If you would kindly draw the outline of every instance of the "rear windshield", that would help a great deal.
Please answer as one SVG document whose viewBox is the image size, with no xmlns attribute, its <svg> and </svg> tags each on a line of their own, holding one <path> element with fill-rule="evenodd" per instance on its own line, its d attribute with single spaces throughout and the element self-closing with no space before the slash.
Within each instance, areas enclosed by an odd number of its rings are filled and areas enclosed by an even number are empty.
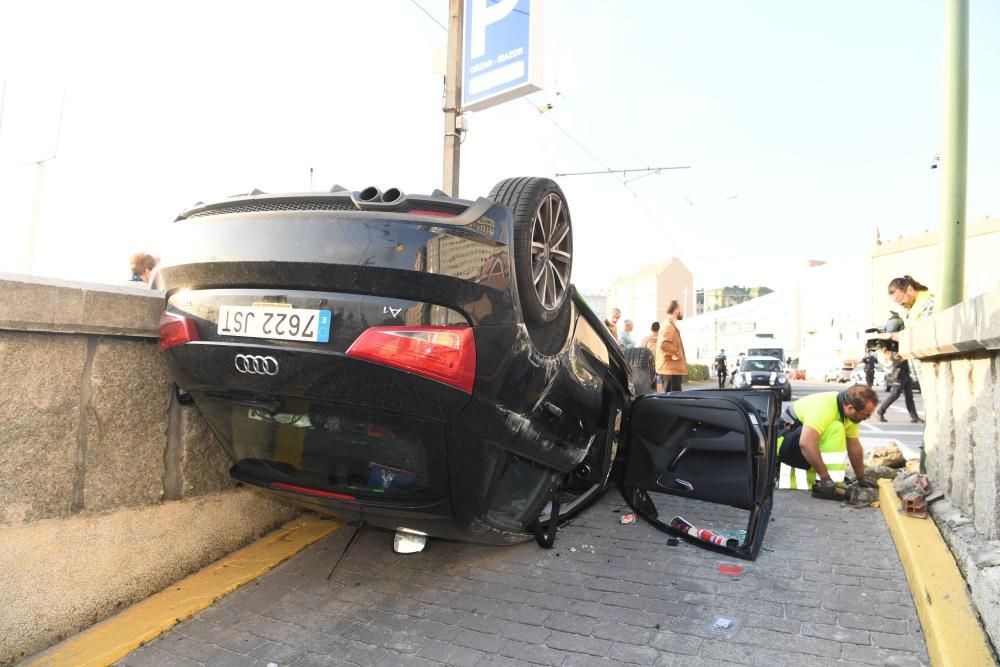
<svg viewBox="0 0 1000 667">
<path fill-rule="evenodd" d="M 392 497 L 441 497 L 446 491 L 443 438 L 427 431 L 433 428 L 424 423 L 414 423 L 398 418 L 303 401 L 288 401 L 279 406 L 255 406 L 252 401 L 212 397 L 198 402 L 201 409 L 238 467 L 257 477 L 319 489 L 358 495 Z"/>
</svg>

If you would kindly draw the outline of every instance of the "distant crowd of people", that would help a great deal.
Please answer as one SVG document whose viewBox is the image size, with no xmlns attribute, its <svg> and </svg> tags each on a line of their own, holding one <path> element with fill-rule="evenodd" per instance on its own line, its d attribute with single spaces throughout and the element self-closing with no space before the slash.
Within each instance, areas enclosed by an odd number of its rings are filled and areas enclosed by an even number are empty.
<svg viewBox="0 0 1000 667">
<path fill-rule="evenodd" d="M 605 323 L 612 336 L 625 352 L 638 348 L 648 350 L 650 354 L 639 359 L 636 363 L 652 363 L 652 383 L 657 392 L 672 391 L 681 391 L 683 379 L 688 373 L 686 355 L 680 331 L 675 323 L 684 318 L 683 311 L 678 301 L 673 299 L 666 310 L 666 318 L 663 322 L 655 321 L 651 324 L 649 335 L 645 336 L 637 346 L 634 337 L 634 322 L 630 319 L 623 320 L 622 331 L 619 335 L 618 323 L 621 319 L 621 310 L 613 307 Z"/>
<path fill-rule="evenodd" d="M 612 336 L 624 351 L 639 349 L 649 350 L 648 356 L 632 354 L 634 365 L 649 364 L 651 377 L 650 388 L 660 392 L 681 390 L 684 377 L 688 374 L 686 354 L 681 334 L 676 323 L 685 316 L 678 300 L 672 300 L 666 310 L 666 320 L 652 322 L 649 333 L 637 343 L 633 319 L 623 319 L 620 308 L 612 308 L 605 323 Z M 898 341 L 898 331 L 909 323 L 932 314 L 934 309 L 934 297 L 927 287 L 908 275 L 889 281 L 888 294 L 903 312 L 902 317 L 892 310 L 891 317 L 899 322 L 896 326 L 888 328 L 892 340 Z M 916 373 L 916 362 L 907 360 L 896 352 L 888 353 L 886 365 L 891 366 L 892 390 L 889 396 L 877 409 L 878 420 L 885 421 L 884 412 L 902 394 L 913 422 L 921 421 L 914 408 L 912 370 Z M 721 349 L 715 358 L 713 366 L 718 387 L 725 388 L 727 381 L 732 385 L 745 357 L 741 352 L 730 367 L 725 350 Z M 867 384 L 872 387 L 878 359 L 874 349 L 870 349 L 862 360 Z M 781 371 L 778 363 L 772 370 Z"/>
</svg>

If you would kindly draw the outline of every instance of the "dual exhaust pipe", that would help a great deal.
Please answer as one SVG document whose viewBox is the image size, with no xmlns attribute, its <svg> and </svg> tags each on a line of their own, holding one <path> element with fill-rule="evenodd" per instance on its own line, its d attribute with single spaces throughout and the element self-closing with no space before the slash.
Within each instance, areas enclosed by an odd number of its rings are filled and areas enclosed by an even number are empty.
<svg viewBox="0 0 1000 667">
<path fill-rule="evenodd" d="M 405 199 L 405 194 L 397 188 L 388 188 L 384 193 L 375 186 L 370 186 L 357 193 L 356 201 L 367 204 L 396 204 Z"/>
</svg>

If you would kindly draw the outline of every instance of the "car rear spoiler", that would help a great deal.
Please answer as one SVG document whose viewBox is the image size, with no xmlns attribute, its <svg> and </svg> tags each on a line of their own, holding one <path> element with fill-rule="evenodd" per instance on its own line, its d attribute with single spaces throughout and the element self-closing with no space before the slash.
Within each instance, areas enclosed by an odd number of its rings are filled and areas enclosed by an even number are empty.
<svg viewBox="0 0 1000 667">
<path fill-rule="evenodd" d="M 266 194 L 258 191 L 207 204 L 201 202 L 177 215 L 174 222 L 200 217 L 251 212 L 288 211 L 323 211 L 340 212 L 361 217 L 376 217 L 382 219 L 426 222 L 429 227 L 454 234 L 459 230 L 468 231 L 457 235 L 496 245 L 503 245 L 506 241 L 504 231 L 507 226 L 486 215 L 498 204 L 481 196 L 474 201 L 451 198 L 437 190 L 430 196 L 402 196 L 390 202 L 360 198 L 360 193 L 341 190 L 329 193 Z"/>
</svg>

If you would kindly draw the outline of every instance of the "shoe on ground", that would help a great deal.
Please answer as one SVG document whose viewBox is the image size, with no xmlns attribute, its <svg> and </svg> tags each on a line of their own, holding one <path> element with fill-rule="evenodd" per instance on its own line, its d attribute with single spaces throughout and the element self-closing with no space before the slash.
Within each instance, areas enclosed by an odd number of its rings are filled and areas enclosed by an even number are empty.
<svg viewBox="0 0 1000 667">
<path fill-rule="evenodd" d="M 877 413 L 878 422 L 879 421 L 884 423 L 888 421 L 883 414 L 879 413 Z"/>
<path fill-rule="evenodd" d="M 924 423 L 924 420 L 919 417 L 913 417 L 910 419 L 911 423 Z"/>
</svg>

